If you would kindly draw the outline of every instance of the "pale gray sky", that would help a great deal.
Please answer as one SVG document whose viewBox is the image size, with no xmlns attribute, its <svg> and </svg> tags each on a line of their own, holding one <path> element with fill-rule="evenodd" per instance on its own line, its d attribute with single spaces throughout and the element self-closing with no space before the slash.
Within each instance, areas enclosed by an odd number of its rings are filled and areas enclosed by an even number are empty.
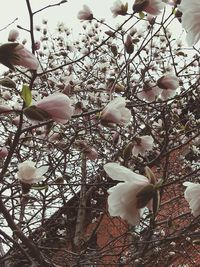
<svg viewBox="0 0 200 267">
<path fill-rule="evenodd" d="M 118 22 L 122 22 L 125 18 L 122 16 L 118 16 L 117 18 L 113 18 L 111 13 L 110 8 L 116 0 L 68 0 L 68 2 L 59 6 L 50 8 L 43 11 L 39 13 L 34 16 L 34 20 L 35 24 L 41 24 L 42 19 L 44 18 L 48 19 L 48 24 L 51 29 L 55 29 L 58 22 L 64 22 L 68 28 L 73 28 L 74 35 L 81 30 L 81 22 L 77 19 L 77 15 L 78 11 L 82 9 L 83 3 L 89 6 L 93 12 L 94 16 L 98 18 L 106 18 L 106 22 L 114 26 Z M 26 4 L 26 0 L 4 0 L 1 9 L 1 17 L 0 30 L 10 24 L 14 19 L 18 18 L 15 23 L 11 25 L 6 29 L 0 31 L 0 43 L 7 42 L 7 35 L 10 29 L 14 28 L 18 25 L 27 28 L 29 27 L 29 19 L 28 12 Z M 44 7 L 51 4 L 56 4 L 62 0 L 31 0 L 32 10 L 35 11 Z M 124 3 L 128 2 L 129 6 L 128 10 L 131 14 L 133 2 L 133 0 L 122 0 L 123 4 Z M 176 21 L 176 26 L 172 29 L 180 32 L 180 26 Z"/>
<path fill-rule="evenodd" d="M 97 18 L 105 18 L 108 23 L 116 24 L 118 20 L 119 21 L 123 21 L 124 17 L 112 18 L 112 14 L 110 8 L 113 4 L 115 0 L 68 0 L 68 3 L 63 4 L 59 6 L 50 8 L 43 11 L 39 13 L 34 16 L 34 20 L 35 24 L 40 24 L 43 18 L 48 19 L 48 23 L 50 27 L 55 28 L 58 22 L 64 22 L 69 28 L 73 28 L 74 33 L 80 31 L 81 23 L 77 18 L 78 11 L 82 9 L 83 3 L 89 6 Z M 26 5 L 26 0 L 5 0 L 2 6 L 1 13 L 1 17 L 0 30 L 12 22 L 15 18 L 19 18 L 10 26 L 5 30 L 0 31 L 0 43 L 7 41 L 7 34 L 9 30 L 16 27 L 17 24 L 23 27 L 29 27 L 29 20 L 28 11 Z M 54 4 L 60 2 L 59 0 L 32 0 L 31 3 L 33 11 L 40 9 L 50 4 Z M 129 9 L 131 13 L 132 0 L 128 0 L 123 2 L 129 2 Z"/>
</svg>

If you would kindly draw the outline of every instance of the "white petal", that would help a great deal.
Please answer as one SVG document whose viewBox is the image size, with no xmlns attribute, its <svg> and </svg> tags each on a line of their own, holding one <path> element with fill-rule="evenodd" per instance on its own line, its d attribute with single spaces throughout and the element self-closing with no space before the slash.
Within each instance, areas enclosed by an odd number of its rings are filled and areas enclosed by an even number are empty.
<svg viewBox="0 0 200 267">
<path fill-rule="evenodd" d="M 140 186 L 133 184 L 125 183 L 121 183 L 116 186 L 115 186 L 110 190 L 107 192 L 111 193 L 108 198 L 108 209 L 111 216 L 119 216 L 126 221 L 131 224 L 134 225 L 138 224 L 140 220 L 140 212 L 136 207 L 137 200 L 136 197 L 137 193 L 141 190 L 141 186 Z"/>
<path fill-rule="evenodd" d="M 104 165 L 104 169 L 109 176 L 114 180 L 129 182 L 134 183 L 136 182 L 140 184 L 144 184 L 145 185 L 149 183 L 149 179 L 144 176 L 133 172 L 131 170 L 116 163 L 108 163 Z"/>
<path fill-rule="evenodd" d="M 48 166 L 42 166 L 36 169 L 36 174 L 35 174 L 37 178 L 39 178 L 48 171 Z"/>
</svg>

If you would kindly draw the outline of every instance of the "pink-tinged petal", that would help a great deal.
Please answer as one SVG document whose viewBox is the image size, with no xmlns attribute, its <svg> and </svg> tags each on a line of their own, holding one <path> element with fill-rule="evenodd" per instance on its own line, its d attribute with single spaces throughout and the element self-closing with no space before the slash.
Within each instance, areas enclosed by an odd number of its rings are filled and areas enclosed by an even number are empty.
<svg viewBox="0 0 200 267">
<path fill-rule="evenodd" d="M 133 172 L 131 170 L 116 163 L 108 163 L 104 165 L 104 169 L 111 179 L 115 180 L 129 182 L 133 182 L 144 185 L 144 186 L 149 183 L 149 179 L 144 176 Z"/>
<path fill-rule="evenodd" d="M 92 20 L 93 18 L 93 14 L 90 9 L 87 5 L 83 5 L 83 9 L 82 10 L 78 12 L 77 18 L 81 20 Z"/>
<path fill-rule="evenodd" d="M 11 109 L 9 106 L 2 104 L 0 104 L 0 113 L 2 113 L 12 111 L 12 107 Z"/>
<path fill-rule="evenodd" d="M 4 146 L 5 147 L 0 147 L 0 158 L 4 158 L 7 157 L 8 153 L 8 149 Z"/>
<path fill-rule="evenodd" d="M 43 110 L 49 114 L 54 121 L 61 123 L 66 123 L 71 117 L 73 115 L 74 109 L 71 104 L 69 97 L 64 94 L 60 93 L 55 93 L 51 95 L 47 97 L 46 97 L 39 101 L 35 103 L 35 106 Z"/>
<path fill-rule="evenodd" d="M 132 154 L 135 156 L 137 156 L 139 154 L 143 156 L 147 153 L 145 152 L 152 150 L 153 146 L 153 144 L 154 140 L 153 140 L 152 136 L 148 136 L 149 135 L 145 136 L 142 136 L 138 138 L 136 138 L 135 143 L 132 150 Z"/>
<path fill-rule="evenodd" d="M 130 121 L 131 117 L 131 113 L 129 109 L 127 108 L 126 107 L 126 100 L 122 97 L 118 97 L 114 99 L 102 110 L 101 117 L 102 122 L 112 123 L 117 124 L 124 125 L 128 123 Z"/>
<path fill-rule="evenodd" d="M 21 44 L 12 42 L 8 43 L 6 43 L 0 46 L 0 62 L 9 68 L 15 71 L 14 66 L 15 65 L 21 66 L 34 70 L 38 69 L 39 63 L 36 57 Z"/>
</svg>

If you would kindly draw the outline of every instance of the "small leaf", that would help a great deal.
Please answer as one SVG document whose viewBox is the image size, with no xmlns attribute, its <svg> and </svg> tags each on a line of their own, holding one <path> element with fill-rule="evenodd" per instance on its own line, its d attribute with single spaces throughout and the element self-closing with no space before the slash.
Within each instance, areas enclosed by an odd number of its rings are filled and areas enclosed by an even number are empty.
<svg viewBox="0 0 200 267">
<path fill-rule="evenodd" d="M 48 189 L 48 185 L 44 185 L 42 186 L 32 186 L 31 189 L 37 190 L 41 190 Z"/>
<path fill-rule="evenodd" d="M 23 84 L 22 90 L 22 94 L 21 92 L 22 98 L 24 101 L 27 107 L 30 106 L 30 105 L 32 101 L 32 96 L 31 91 L 29 87 L 30 86 L 24 85 Z"/>
<path fill-rule="evenodd" d="M 144 19 L 145 15 L 143 12 L 139 12 L 139 17 L 142 19 Z"/>
</svg>

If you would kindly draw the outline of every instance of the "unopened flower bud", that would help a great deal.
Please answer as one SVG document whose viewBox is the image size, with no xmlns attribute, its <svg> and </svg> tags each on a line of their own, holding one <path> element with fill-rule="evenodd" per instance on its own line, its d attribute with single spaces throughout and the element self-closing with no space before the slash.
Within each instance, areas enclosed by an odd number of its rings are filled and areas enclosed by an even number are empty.
<svg viewBox="0 0 200 267">
<path fill-rule="evenodd" d="M 17 41 L 18 35 L 19 37 L 19 32 L 17 30 L 13 29 L 11 30 L 10 30 L 8 38 L 8 41 L 13 42 Z"/>
<path fill-rule="evenodd" d="M 124 44 L 125 48 L 125 50 L 128 54 L 132 54 L 134 50 L 134 48 L 131 36 L 128 34 L 126 40 Z"/>
</svg>

